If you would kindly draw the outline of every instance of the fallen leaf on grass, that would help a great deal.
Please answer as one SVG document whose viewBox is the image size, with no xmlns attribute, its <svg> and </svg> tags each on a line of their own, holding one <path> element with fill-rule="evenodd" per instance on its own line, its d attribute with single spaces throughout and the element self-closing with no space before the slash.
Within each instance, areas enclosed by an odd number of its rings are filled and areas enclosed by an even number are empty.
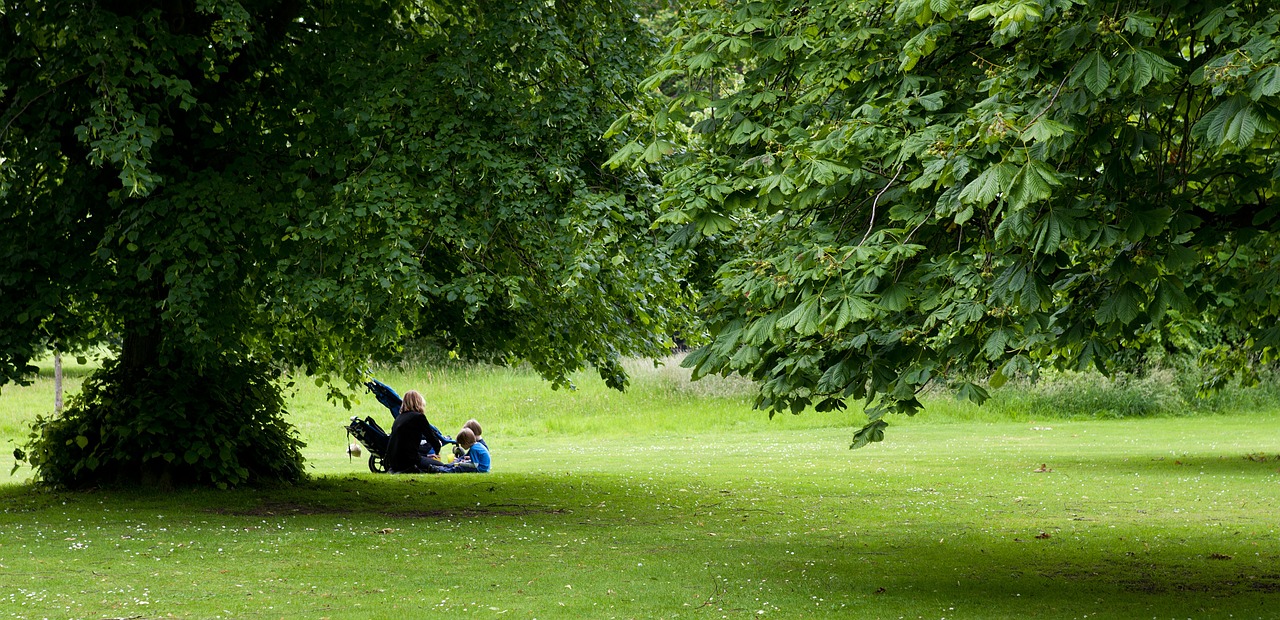
<svg viewBox="0 0 1280 620">
<path fill-rule="evenodd" d="M 1051 538 L 1051 534 L 1043 531 L 1041 532 L 1034 537 L 1037 539 L 1047 539 Z"/>
<path fill-rule="evenodd" d="M 1210 559 L 1221 560 L 1229 560 L 1233 559 L 1233 556 L 1225 554 L 1219 553 L 1212 553 L 1208 556 Z"/>
<path fill-rule="evenodd" d="M 1042 463 L 1039 468 L 1034 470 L 1037 473 L 1044 473 L 1053 472 L 1052 468 L 1048 468 L 1047 465 Z"/>
<path fill-rule="evenodd" d="M 390 534 L 395 532 L 396 530 L 393 528 L 384 528 L 379 531 L 380 534 Z"/>
</svg>

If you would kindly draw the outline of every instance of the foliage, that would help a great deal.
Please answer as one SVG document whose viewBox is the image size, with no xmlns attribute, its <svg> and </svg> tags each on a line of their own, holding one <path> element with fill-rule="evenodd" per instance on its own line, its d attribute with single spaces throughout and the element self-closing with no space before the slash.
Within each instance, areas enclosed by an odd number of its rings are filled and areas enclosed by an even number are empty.
<svg viewBox="0 0 1280 620">
<path fill-rule="evenodd" d="M 612 175 L 600 169 L 611 148 L 598 139 L 634 88 L 634 80 L 645 68 L 653 38 L 633 20 L 617 20 L 621 8 L 579 3 L 548 5 L 533 2 L 463 18 L 476 21 L 469 27 L 446 27 L 419 46 L 404 46 L 385 52 L 391 67 L 414 66 L 412 72 L 391 68 L 369 80 L 369 60 L 356 58 L 343 74 L 360 77 L 349 86 L 357 101 L 348 117 L 334 119 L 333 136 L 317 139 L 318 144 L 341 143 L 348 122 L 358 122 L 349 157 L 368 167 L 342 183 L 341 192 L 361 197 L 381 212 L 399 209 L 396 225 L 415 232 L 416 253 L 425 258 L 416 278 L 417 335 L 435 338 L 463 356 L 507 363 L 524 359 L 559 386 L 567 383 L 567 372 L 591 363 L 610 386 L 622 388 L 627 378 L 620 361 L 627 355 L 655 356 L 667 350 L 667 335 L 685 319 L 668 308 L 682 298 L 680 257 L 649 230 L 653 217 L 650 189 L 639 175 Z M 420 57 L 434 53 L 440 58 L 419 68 Z"/>
<path fill-rule="evenodd" d="M 170 486 L 180 484 L 209 484 L 224 488 L 252 481 L 298 481 L 303 478 L 302 443 L 283 418 L 284 404 L 269 368 L 260 362 L 224 359 L 206 369 L 159 368 L 140 376 L 128 376 L 129 369 L 112 359 L 86 381 L 61 416 L 38 417 L 33 426 L 31 453 L 17 455 L 35 467 L 40 481 L 67 488 L 124 483 Z"/>
<path fill-rule="evenodd" d="M 848 399 L 865 400 L 870 419 L 854 446 L 882 439 L 886 412 L 915 413 L 922 388 L 942 381 L 976 403 L 1013 376 L 1034 376 L 1041 365 L 1107 371 L 1140 363 L 1147 351 L 1198 351 L 1218 373 L 1207 388 L 1275 361 L 1280 338 L 1280 255 L 1277 251 L 1280 105 L 1280 15 L 1262 2 L 1084 2 L 1077 0 L 864 0 L 852 2 L 705 3 L 685 16 L 659 69 L 648 81 L 653 103 L 618 120 L 650 130 L 615 153 L 612 165 L 665 169 L 664 221 L 684 226 L 686 238 L 740 236 L 744 249 L 721 267 L 700 311 L 709 319 L 712 341 L 687 358 L 696 375 L 737 372 L 761 382 L 756 405 L 771 411 L 844 408 Z"/>
<path fill-rule="evenodd" d="M 0 305 L 0 383 L 25 380 L 34 357 L 53 344 L 66 351 L 103 342 L 116 344 L 125 374 L 157 377 L 189 372 L 205 377 L 233 362 L 305 369 L 323 383 L 340 378 L 354 383 L 371 360 L 391 359 L 413 334 L 435 336 L 459 355 L 506 361 L 525 359 L 557 384 L 589 362 L 614 387 L 626 385 L 619 358 L 665 352 L 682 295 L 677 257 L 654 231 L 647 185 L 641 175 L 604 173 L 599 166 L 613 148 L 599 139 L 624 102 L 654 43 L 623 2 L 513 0 L 501 3 L 322 2 L 204 0 L 180 2 L 0 3 Z M 173 412 L 192 419 L 201 411 Z"/>
</svg>

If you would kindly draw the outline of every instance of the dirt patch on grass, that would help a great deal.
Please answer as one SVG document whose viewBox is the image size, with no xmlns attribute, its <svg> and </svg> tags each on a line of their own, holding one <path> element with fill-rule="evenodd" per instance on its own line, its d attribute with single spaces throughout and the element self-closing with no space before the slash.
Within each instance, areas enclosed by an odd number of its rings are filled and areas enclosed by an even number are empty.
<svg viewBox="0 0 1280 620">
<path fill-rule="evenodd" d="M 208 511 L 215 514 L 233 516 L 277 516 L 341 514 L 350 514 L 354 512 L 351 508 L 322 505 L 314 505 L 285 502 L 263 503 L 254 507 L 226 508 L 218 508 Z"/>
<path fill-rule="evenodd" d="M 573 512 L 567 509 L 532 506 L 506 506 L 482 506 L 471 508 L 446 508 L 430 510 L 378 511 L 381 515 L 400 518 L 428 518 L 432 519 L 447 518 L 469 518 L 491 516 L 512 516 L 516 517 L 551 514 L 563 514 Z"/>
<path fill-rule="evenodd" d="M 1147 594 L 1167 594 L 1173 592 L 1207 594 L 1216 598 L 1236 596 L 1245 592 L 1260 592 L 1270 594 L 1280 592 L 1280 575 L 1267 575 L 1257 576 L 1241 575 L 1236 579 L 1211 583 L 1174 583 L 1145 578 L 1121 581 L 1124 589 L 1131 592 L 1139 592 Z"/>
<path fill-rule="evenodd" d="M 1280 593 L 1280 574 L 1273 574 L 1260 576 L 1250 578 L 1247 583 L 1247 587 L 1251 590 L 1258 592 L 1269 593 L 1269 594 Z"/>
</svg>

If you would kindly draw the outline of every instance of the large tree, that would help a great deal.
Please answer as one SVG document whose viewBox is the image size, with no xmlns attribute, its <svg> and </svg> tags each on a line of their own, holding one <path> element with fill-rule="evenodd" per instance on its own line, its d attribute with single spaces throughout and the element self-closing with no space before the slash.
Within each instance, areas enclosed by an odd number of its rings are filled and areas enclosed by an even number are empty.
<svg viewBox="0 0 1280 620">
<path fill-rule="evenodd" d="M 1034 372 L 1041 364 L 1109 370 L 1139 361 L 1152 348 L 1200 351 L 1222 377 L 1274 361 L 1280 340 L 1280 260 L 1275 233 L 1280 225 L 1280 155 L 1275 139 L 1280 123 L 1280 14 L 1271 2 L 1166 0 L 1148 2 L 1060 0 L 767 0 L 705 4 L 685 15 L 672 47 L 649 82 L 655 104 L 619 119 L 614 128 L 639 123 L 654 131 L 620 149 L 611 163 L 665 168 L 664 220 L 686 226 L 679 240 L 740 238 L 741 252 L 719 269 L 704 306 L 713 340 L 686 359 L 696 373 L 742 373 L 761 382 L 757 405 L 774 411 L 843 408 L 849 398 L 867 403 L 869 423 L 854 436 L 854 447 L 882 439 L 886 412 L 916 412 L 920 390 L 940 380 L 977 402 L 1011 376 Z"/>
<path fill-rule="evenodd" d="M 553 382 L 590 363 L 615 388 L 625 384 L 620 357 L 662 353 L 681 292 L 678 267 L 650 228 L 652 210 L 641 177 L 601 171 L 611 147 L 599 138 L 629 97 L 654 43 L 625 2 L 443 2 L 165 1 L 5 2 L 0 3 L 0 384 L 29 377 L 32 360 L 54 345 L 63 350 L 114 342 L 119 349 L 62 417 L 39 420 L 28 457 L 45 481 L 68 486 L 152 478 L 225 484 L 301 476 L 299 443 L 284 419 L 277 379 L 285 368 L 355 382 L 371 360 L 392 358 L 410 337 L 430 336 L 462 355 L 529 362 Z"/>
</svg>

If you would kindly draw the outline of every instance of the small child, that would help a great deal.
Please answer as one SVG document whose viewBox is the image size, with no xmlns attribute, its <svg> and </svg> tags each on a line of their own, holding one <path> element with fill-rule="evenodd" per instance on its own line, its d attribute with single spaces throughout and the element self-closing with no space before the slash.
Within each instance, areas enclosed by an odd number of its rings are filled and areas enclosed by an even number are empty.
<svg viewBox="0 0 1280 620">
<path fill-rule="evenodd" d="M 483 445 L 487 451 L 489 447 L 483 437 L 481 427 L 477 420 L 471 418 L 462 426 L 472 430 L 476 438 L 476 443 Z M 455 444 L 453 451 L 455 459 L 461 462 L 468 462 L 469 460 L 466 452 Z"/>
<path fill-rule="evenodd" d="M 463 426 L 472 430 L 476 438 L 476 442 L 482 445 L 487 449 L 489 448 L 482 435 L 482 428 L 476 419 L 469 419 Z"/>
<path fill-rule="evenodd" d="M 464 426 L 455 437 L 458 446 L 464 452 L 465 456 L 460 458 L 453 464 L 444 469 L 441 473 L 486 473 L 490 471 L 491 461 L 490 453 L 485 445 L 477 442 L 476 433 L 470 428 Z"/>
</svg>

